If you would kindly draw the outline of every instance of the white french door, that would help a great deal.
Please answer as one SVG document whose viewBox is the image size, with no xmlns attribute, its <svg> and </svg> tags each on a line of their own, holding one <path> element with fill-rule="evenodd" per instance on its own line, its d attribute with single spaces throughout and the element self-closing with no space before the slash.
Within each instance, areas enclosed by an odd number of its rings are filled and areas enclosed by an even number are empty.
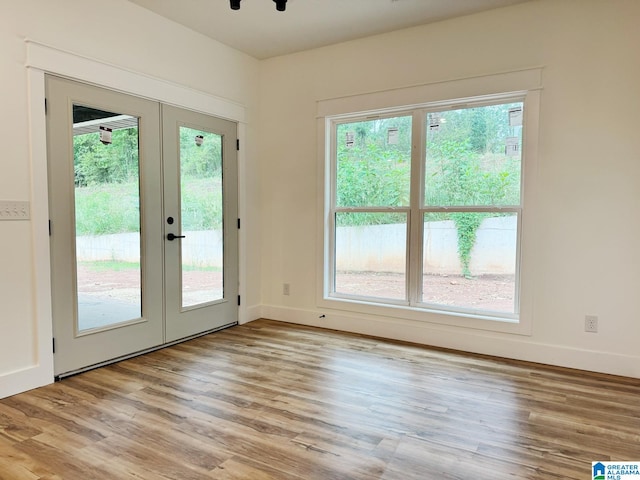
<svg viewBox="0 0 640 480">
<path fill-rule="evenodd" d="M 219 328 L 237 323 L 237 295 L 238 289 L 236 124 L 231 122 L 104 89 L 47 75 L 47 122 L 51 232 L 52 288 L 56 376 L 64 375 Z"/>
<path fill-rule="evenodd" d="M 166 341 L 172 341 L 227 325 L 230 319 L 237 322 L 238 298 L 237 156 L 235 123 L 179 108 L 162 105 L 164 176 L 165 274 Z"/>
</svg>

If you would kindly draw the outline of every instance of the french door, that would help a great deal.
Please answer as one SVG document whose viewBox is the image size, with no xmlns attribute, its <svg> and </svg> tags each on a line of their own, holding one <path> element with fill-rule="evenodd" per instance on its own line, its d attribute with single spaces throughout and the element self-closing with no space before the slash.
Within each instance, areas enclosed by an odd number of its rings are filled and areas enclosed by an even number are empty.
<svg viewBox="0 0 640 480">
<path fill-rule="evenodd" d="M 162 110 L 164 166 L 164 245 L 165 287 L 164 292 L 166 315 L 165 340 L 169 342 L 237 322 L 238 300 L 237 156 L 235 123 L 194 112 L 163 105 Z"/>
<path fill-rule="evenodd" d="M 85 84 L 47 76 L 47 125 L 51 230 L 52 292 L 56 375 L 63 375 L 236 323 L 238 285 L 236 123 Z"/>
</svg>

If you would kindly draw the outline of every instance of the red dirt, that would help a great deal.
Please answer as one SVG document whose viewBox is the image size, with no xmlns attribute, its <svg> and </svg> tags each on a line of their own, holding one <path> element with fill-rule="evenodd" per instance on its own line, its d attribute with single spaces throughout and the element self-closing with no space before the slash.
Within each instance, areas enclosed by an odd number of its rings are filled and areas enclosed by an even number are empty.
<svg viewBox="0 0 640 480">
<path fill-rule="evenodd" d="M 514 277 L 509 275 L 485 275 L 468 279 L 462 276 L 430 275 L 425 275 L 423 287 L 425 303 L 507 312 L 513 312 L 514 304 Z M 336 288 L 340 293 L 356 295 L 389 298 L 403 300 L 405 296 L 405 278 L 402 274 L 349 272 L 337 274 L 336 279 Z"/>
<path fill-rule="evenodd" d="M 425 275 L 423 289 L 426 303 L 505 312 L 513 312 L 514 300 L 514 277 L 507 275 L 484 275 L 469 279 L 461 276 Z M 337 273 L 336 286 L 339 293 L 403 300 L 405 296 L 405 281 L 403 275 L 390 273 L 357 272 Z M 115 291 L 124 292 L 129 289 L 137 291 L 139 287 L 139 272 L 134 269 L 116 271 L 92 269 L 81 265 L 78 269 L 78 277 L 80 281 L 80 292 L 97 295 L 104 292 Z M 208 290 L 212 288 L 211 282 L 212 274 L 215 275 L 215 287 L 221 288 L 222 276 L 220 272 L 208 272 L 189 271 L 185 280 L 187 285 L 186 291 Z"/>
</svg>

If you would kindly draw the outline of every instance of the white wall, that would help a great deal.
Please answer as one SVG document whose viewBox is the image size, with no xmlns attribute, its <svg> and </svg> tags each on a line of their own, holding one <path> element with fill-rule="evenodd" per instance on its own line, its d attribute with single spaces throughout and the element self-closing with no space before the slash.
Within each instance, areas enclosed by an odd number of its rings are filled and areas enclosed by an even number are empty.
<svg viewBox="0 0 640 480">
<path fill-rule="evenodd" d="M 637 183 L 640 176 L 640 63 L 638 59 L 640 2 L 633 0 L 542 0 L 264 61 L 262 66 L 259 118 L 260 174 L 263 180 L 261 209 L 263 222 L 262 271 L 263 315 L 270 318 L 389 337 L 514 358 L 640 377 L 640 318 L 636 301 L 640 285 L 640 190 Z M 513 335 L 430 323 L 435 317 L 425 313 L 421 322 L 321 308 L 317 295 L 320 220 L 317 207 L 319 192 L 316 126 L 316 101 L 526 68 L 544 65 L 541 98 L 539 156 L 535 178 L 537 195 L 526 207 L 534 226 L 524 233 L 534 267 L 523 280 L 533 298 L 531 335 Z M 599 315 L 600 323 L 598 334 L 584 333 L 584 315 Z M 282 283 L 291 284 L 291 296 L 282 296 Z M 609 226 L 594 230 L 594 224 Z"/>
<path fill-rule="evenodd" d="M 252 272 L 259 270 L 258 243 L 252 239 L 258 237 L 258 177 L 253 174 L 251 140 L 254 134 L 252 116 L 256 102 L 259 62 L 252 58 L 161 18 L 125 0 L 114 0 L 106 3 L 96 0 L 18 0 L 0 2 L 0 102 L 3 114 L 0 120 L 0 200 L 30 200 L 39 193 L 32 190 L 32 179 L 42 177 L 43 171 L 33 171 L 30 165 L 32 142 L 29 130 L 29 95 L 26 39 L 158 79 L 164 80 L 206 93 L 246 107 L 248 124 L 243 127 L 246 140 L 240 168 L 242 190 L 241 211 L 246 213 L 243 232 L 244 248 L 241 262 L 244 300 L 244 321 L 253 319 L 250 310 L 260 304 L 259 276 L 247 275 L 246 265 L 254 265 Z M 46 280 L 38 277 L 43 269 L 33 248 L 38 243 L 37 232 L 43 229 L 29 221 L 13 222 L 2 221 L 0 229 L 0 397 L 52 380 L 51 357 L 43 354 L 42 345 L 51 345 L 50 319 L 45 318 L 47 308 L 38 311 L 36 298 L 43 293 L 37 289 Z M 34 136 L 41 138 L 44 132 L 35 130 Z"/>
</svg>

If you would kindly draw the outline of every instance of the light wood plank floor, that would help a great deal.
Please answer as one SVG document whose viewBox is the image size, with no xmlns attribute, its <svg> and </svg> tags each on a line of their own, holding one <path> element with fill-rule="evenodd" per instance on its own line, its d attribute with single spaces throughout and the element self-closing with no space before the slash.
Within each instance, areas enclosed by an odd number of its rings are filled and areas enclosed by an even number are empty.
<svg viewBox="0 0 640 480">
<path fill-rule="evenodd" d="M 261 320 L 87 373 L 0 401 L 0 478 L 4 480 L 233 479 L 357 479 L 589 479 L 592 460 L 640 460 L 640 381 L 457 353 L 394 342 Z"/>
</svg>

